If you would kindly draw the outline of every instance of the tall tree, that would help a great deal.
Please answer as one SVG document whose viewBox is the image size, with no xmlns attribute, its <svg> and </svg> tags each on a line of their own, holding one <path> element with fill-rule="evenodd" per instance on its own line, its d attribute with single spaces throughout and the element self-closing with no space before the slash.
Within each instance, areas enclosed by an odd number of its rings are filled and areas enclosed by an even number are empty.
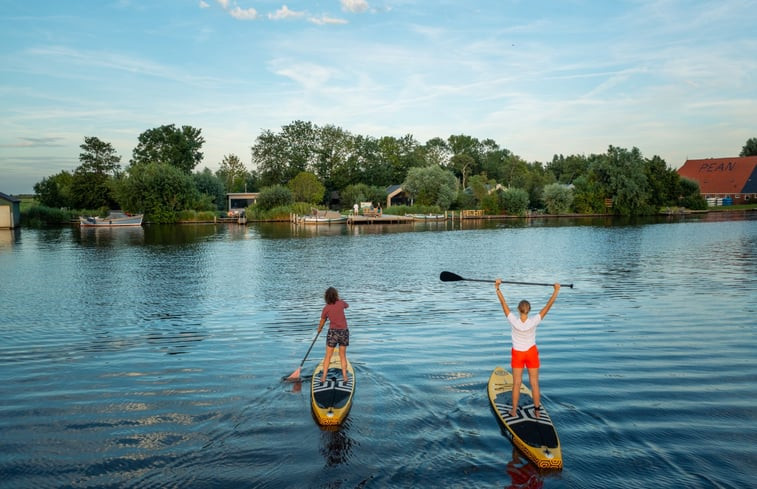
<svg viewBox="0 0 757 489">
<path fill-rule="evenodd" d="M 202 160 L 204 154 L 200 151 L 205 141 L 201 134 L 201 130 L 187 125 L 178 128 L 173 124 L 147 130 L 138 137 L 139 144 L 134 148 L 131 162 L 132 166 L 150 163 L 164 163 L 176 167 L 188 175 Z"/>
<path fill-rule="evenodd" d="M 295 201 L 316 204 L 322 201 L 326 190 L 324 186 L 313 173 L 307 172 L 302 172 L 293 179 L 287 185 L 292 192 Z"/>
<path fill-rule="evenodd" d="M 754 137 L 747 140 L 741 151 L 739 156 L 743 157 L 750 156 L 757 156 L 757 137 Z"/>
<path fill-rule="evenodd" d="M 277 134 L 267 130 L 260 134 L 251 149 L 253 162 L 261 179 L 261 184 L 265 186 L 284 185 L 302 171 L 312 171 L 315 159 L 317 146 L 317 127 L 310 122 L 296 121 L 288 125 L 283 126 L 281 132 Z"/>
<path fill-rule="evenodd" d="M 239 157 L 233 154 L 225 155 L 219 166 L 219 168 L 216 172 L 216 176 L 222 181 L 227 192 L 240 192 L 244 191 L 247 177 L 247 171 Z"/>
<path fill-rule="evenodd" d="M 120 161 L 121 157 L 117 155 L 112 145 L 102 141 L 96 137 L 84 137 L 84 144 L 80 145 L 82 152 L 79 156 L 81 164 L 75 169 L 71 186 L 72 206 L 82 209 L 96 209 L 102 207 L 109 207 L 115 202 L 111 195 L 111 186 L 112 178 L 117 177 L 120 170 Z"/>
</svg>

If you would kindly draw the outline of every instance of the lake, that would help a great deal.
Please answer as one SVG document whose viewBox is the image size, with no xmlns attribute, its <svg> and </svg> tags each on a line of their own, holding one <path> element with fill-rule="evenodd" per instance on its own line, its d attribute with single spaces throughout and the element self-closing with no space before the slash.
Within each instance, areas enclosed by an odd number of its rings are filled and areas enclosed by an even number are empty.
<svg viewBox="0 0 757 489">
<path fill-rule="evenodd" d="M 598 218 L 295 228 L 288 224 L 146 226 L 134 229 L 57 229 L 0 231 L 0 332 L 0 487 L 382 488 L 386 487 L 703 488 L 753 488 L 757 479 L 757 211 L 629 220 Z M 540 472 L 518 454 L 502 433 L 488 402 L 485 383 L 496 365 L 509 368 L 510 332 L 491 283 L 439 281 L 441 270 L 476 279 L 568 283 L 538 331 L 542 399 L 559 433 L 564 460 L 562 472 Z M 335 286 L 346 301 L 352 343 L 347 352 L 356 370 L 355 402 L 344 426 L 335 432 L 318 428 L 310 412 L 308 374 L 324 354 L 324 334 L 304 364 L 302 384 L 282 381 L 299 366 L 315 334 L 326 287 Z M 525 297 L 538 312 L 551 294 L 551 287 L 502 284 L 503 293 L 512 306 Z"/>
</svg>

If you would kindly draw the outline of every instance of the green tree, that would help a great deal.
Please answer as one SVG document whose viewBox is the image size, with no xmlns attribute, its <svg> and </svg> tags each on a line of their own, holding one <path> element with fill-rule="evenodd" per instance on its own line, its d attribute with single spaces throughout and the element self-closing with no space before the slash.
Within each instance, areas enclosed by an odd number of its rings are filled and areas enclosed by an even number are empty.
<svg viewBox="0 0 757 489">
<path fill-rule="evenodd" d="M 558 183 L 554 183 L 545 186 L 543 190 L 543 194 L 542 198 L 546 209 L 549 214 L 562 214 L 570 211 L 573 201 L 573 191 L 569 186 Z"/>
<path fill-rule="evenodd" d="M 294 197 L 292 191 L 288 188 L 282 185 L 272 185 L 274 186 L 265 187 L 261 189 L 260 193 L 255 205 L 262 210 L 270 210 L 276 207 L 285 206 L 294 203 Z"/>
<path fill-rule="evenodd" d="M 500 205 L 499 207 L 509 214 L 514 215 L 523 215 L 528 208 L 529 200 L 528 192 L 523 189 L 517 188 L 509 188 L 499 193 Z"/>
<path fill-rule="evenodd" d="M 603 191 L 605 196 L 613 199 L 613 212 L 622 215 L 642 215 L 650 212 L 650 206 L 647 201 L 648 193 L 647 178 L 645 172 L 645 163 L 640 151 L 636 147 L 631 150 L 610 146 L 606 154 L 600 155 L 593 155 L 590 159 L 590 170 Z"/>
<path fill-rule="evenodd" d="M 576 212 L 587 214 L 598 214 L 605 213 L 606 209 L 604 205 L 605 193 L 592 174 L 585 174 L 576 178 L 573 183 L 574 187 L 574 199 L 573 206 Z"/>
<path fill-rule="evenodd" d="M 741 151 L 739 155 L 741 157 L 753 156 L 757 156 L 757 137 L 754 137 L 747 140 Z"/>
<path fill-rule="evenodd" d="M 96 137 L 84 137 L 84 144 L 80 145 L 82 152 L 79 156 L 81 164 L 75 169 L 71 185 L 71 202 L 74 207 L 81 209 L 96 209 L 102 207 L 110 207 L 115 202 L 111 195 L 112 178 L 116 177 L 120 169 L 120 161 L 121 157 L 117 155 L 112 145 L 102 141 Z"/>
<path fill-rule="evenodd" d="M 178 212 L 182 210 L 191 209 L 199 199 L 199 194 L 196 189 L 191 175 L 172 165 L 165 163 L 147 163 L 129 167 L 127 176 L 119 181 L 115 188 L 115 192 L 118 202 L 125 211 L 135 213 L 144 212 L 146 220 L 155 223 L 172 223 L 178 221 Z"/>
<path fill-rule="evenodd" d="M 202 161 L 203 154 L 200 150 L 205 141 L 201 134 L 201 130 L 187 125 L 177 129 L 174 124 L 170 124 L 147 130 L 138 137 L 139 144 L 134 148 L 131 162 L 132 166 L 154 163 L 165 163 L 173 166 L 188 174 Z"/>
<path fill-rule="evenodd" d="M 644 171 L 646 176 L 647 192 L 647 203 L 656 210 L 663 206 L 673 205 L 677 205 L 680 177 L 676 171 L 668 167 L 665 161 L 657 155 L 652 158 L 644 161 Z"/>
<path fill-rule="evenodd" d="M 316 156 L 318 133 L 317 127 L 310 122 L 296 121 L 283 127 L 281 131 L 277 133 L 267 130 L 260 134 L 251 149 L 253 162 L 256 167 L 262 186 L 285 185 L 301 171 L 312 171 Z"/>
<path fill-rule="evenodd" d="M 557 182 L 567 184 L 573 183 L 576 178 L 587 173 L 588 169 L 588 161 L 586 157 L 582 155 L 572 155 L 565 157 L 562 155 L 554 155 L 552 161 L 545 168 L 554 174 Z"/>
<path fill-rule="evenodd" d="M 351 208 L 354 204 L 362 202 L 385 203 L 387 193 L 385 189 L 377 186 L 371 186 L 363 183 L 347 185 L 341 192 L 341 203 L 343 208 Z"/>
<path fill-rule="evenodd" d="M 201 172 L 197 172 L 193 174 L 194 185 L 200 194 L 207 196 L 209 201 L 214 209 L 219 210 L 224 210 L 226 206 L 226 193 L 223 181 L 207 167 Z"/>
<path fill-rule="evenodd" d="M 62 171 L 57 174 L 44 178 L 33 186 L 36 197 L 40 204 L 54 208 L 68 208 L 73 207 L 71 197 L 71 188 L 73 177 L 71 173 L 66 171 Z"/>
<path fill-rule="evenodd" d="M 410 169 L 402 186 L 413 198 L 416 204 L 425 205 L 437 205 L 444 210 L 448 209 L 456 197 L 457 181 L 453 173 L 438 166 L 431 166 L 427 167 L 418 167 Z"/>
<path fill-rule="evenodd" d="M 679 200 L 678 205 L 693 210 L 702 210 L 707 209 L 707 200 L 701 195 L 699 183 L 697 181 L 681 177 L 678 183 Z"/>
<path fill-rule="evenodd" d="M 292 192 L 294 200 L 298 202 L 305 202 L 315 204 L 322 202 L 326 190 L 324 186 L 313 173 L 307 172 L 300 172 L 296 177 L 289 182 L 287 186 Z"/>
<path fill-rule="evenodd" d="M 238 156 L 233 154 L 225 155 L 216 172 L 216 176 L 222 181 L 226 192 L 240 192 L 245 191 L 248 173 Z"/>
</svg>

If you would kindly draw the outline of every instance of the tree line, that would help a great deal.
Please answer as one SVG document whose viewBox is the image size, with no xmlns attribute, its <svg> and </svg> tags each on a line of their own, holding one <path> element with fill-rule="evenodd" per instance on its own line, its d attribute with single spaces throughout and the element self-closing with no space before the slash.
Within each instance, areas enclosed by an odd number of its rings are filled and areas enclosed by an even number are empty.
<svg viewBox="0 0 757 489">
<path fill-rule="evenodd" d="M 300 202 L 349 208 L 358 201 L 384 201 L 387 187 L 400 184 L 416 204 L 441 210 L 480 208 L 489 213 L 521 214 L 528 209 L 542 209 L 549 213 L 605 213 L 612 201 L 611 214 L 634 215 L 654 213 L 664 206 L 678 206 L 696 209 L 707 207 L 696 183 L 682 178 L 659 157 L 645 158 L 638 148 L 629 149 L 610 146 L 604 154 L 554 156 L 549 163 L 528 162 L 489 139 L 480 140 L 467 134 L 433 138 L 422 144 L 411 135 L 378 138 L 355 134 L 333 125 L 318 126 L 310 122 L 295 121 L 276 132 L 264 129 L 250 148 L 252 168 L 248 170 L 236 154 L 225 155 L 215 173 L 208 168 L 194 170 L 203 160 L 201 130 L 190 126 L 165 125 L 142 132 L 125 169 L 112 145 L 95 137 L 84 137 L 77 168 L 47 177 L 33 186 L 39 202 L 44 206 L 80 209 L 120 208 L 127 212 L 144 213 L 150 222 L 175 222 L 181 210 L 224 210 L 226 192 L 261 191 L 257 206 L 264 210 Z M 750 139 L 742 149 L 741 156 L 757 155 L 757 138 Z"/>
</svg>

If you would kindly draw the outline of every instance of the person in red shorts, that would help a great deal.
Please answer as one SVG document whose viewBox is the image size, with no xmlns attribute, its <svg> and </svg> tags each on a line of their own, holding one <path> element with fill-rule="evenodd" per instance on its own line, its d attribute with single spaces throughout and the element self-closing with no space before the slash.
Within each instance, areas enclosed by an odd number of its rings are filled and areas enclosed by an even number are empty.
<svg viewBox="0 0 757 489">
<path fill-rule="evenodd" d="M 560 290 L 560 284 L 554 283 L 554 292 L 544 307 L 539 313 L 528 317 L 531 307 L 529 301 L 523 300 L 518 304 L 518 315 L 510 310 L 500 289 L 502 279 L 496 279 L 495 284 L 497 295 L 507 319 L 511 326 L 512 345 L 511 356 L 511 365 L 513 372 L 512 407 L 509 416 L 516 417 L 524 367 L 528 369 L 528 375 L 537 416 L 540 408 L 540 395 L 538 379 L 538 371 L 540 366 L 538 352 L 536 344 L 536 329 L 552 306 Z"/>
<path fill-rule="evenodd" d="M 341 362 L 343 379 L 346 384 L 349 380 L 346 365 L 347 365 L 346 350 L 349 343 L 349 331 L 344 311 L 349 307 L 348 303 L 340 299 L 337 289 L 330 287 L 325 291 L 324 297 L 326 304 L 323 308 L 318 329 L 319 335 L 327 318 L 329 321 L 329 327 L 326 342 L 326 352 L 323 365 L 324 365 L 323 373 L 321 383 L 325 383 L 328 368 L 334 348 L 340 344 L 339 353 Z"/>
</svg>

